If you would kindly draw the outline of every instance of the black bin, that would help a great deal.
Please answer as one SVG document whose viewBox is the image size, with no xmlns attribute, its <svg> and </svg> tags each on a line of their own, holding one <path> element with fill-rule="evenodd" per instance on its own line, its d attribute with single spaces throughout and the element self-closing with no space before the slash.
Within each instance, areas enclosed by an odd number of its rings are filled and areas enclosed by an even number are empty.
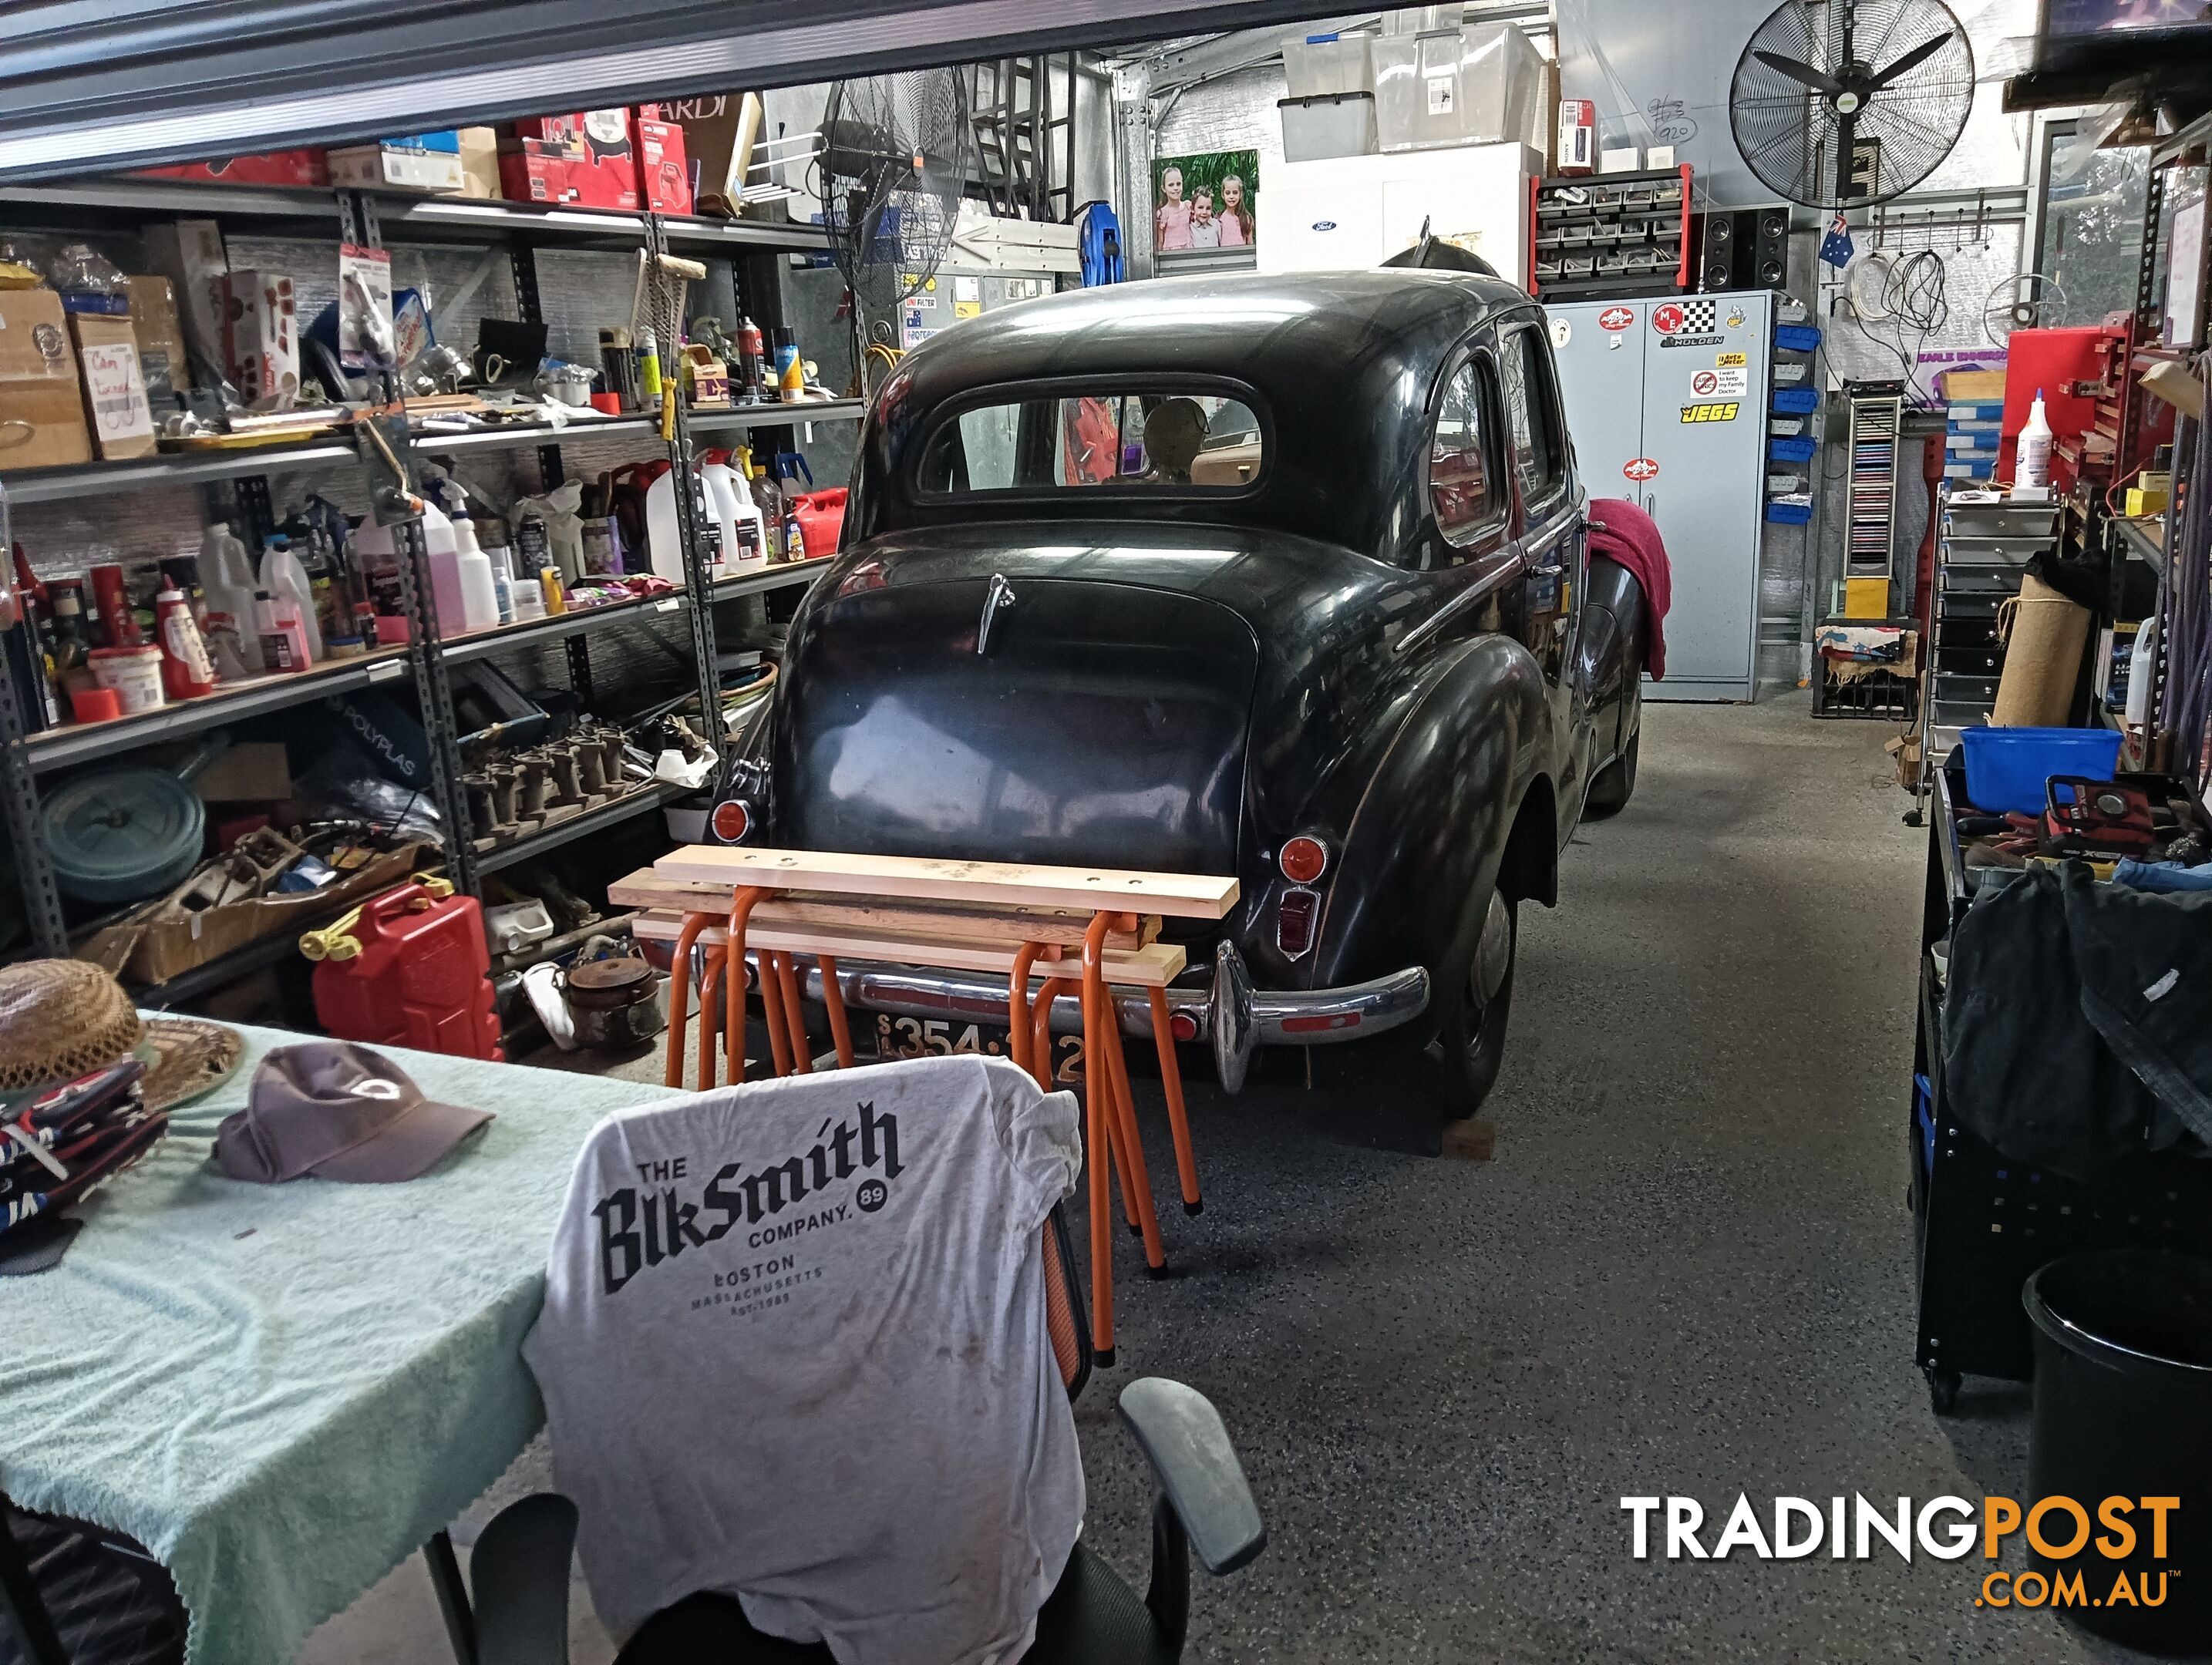
<svg viewBox="0 0 2212 1665">
<path fill-rule="evenodd" d="M 2092 1530 L 2076 1554 L 2056 1561 L 2030 1547 L 2031 1561 L 2049 1579 L 2080 1577 L 2084 1601 L 2060 1608 L 2081 1627 L 2131 1647 L 2170 1656 L 2212 1654 L 2212 1262 L 2148 1250 L 2118 1249 L 2071 1255 L 2048 1264 L 2027 1279 L 2022 1297 L 2034 1329 L 2034 1365 L 2028 1507 L 2042 1498 L 2071 1497 L 2087 1511 Z M 2098 1519 L 2101 1503 L 2113 1498 L 2178 1497 L 2180 1506 L 2167 1514 L 2166 1554 L 2154 1557 L 2152 1514 L 2139 1505 L 2124 1517 L 2136 1534 L 2131 1554 L 2109 1559 L 2097 1546 L 2123 1540 Z M 2042 1527 L 2045 1543 L 2066 1543 L 2079 1529 L 2070 1513 L 2051 1512 Z M 2112 1601 L 2115 1581 L 2124 1576 L 2139 1602 Z"/>
</svg>

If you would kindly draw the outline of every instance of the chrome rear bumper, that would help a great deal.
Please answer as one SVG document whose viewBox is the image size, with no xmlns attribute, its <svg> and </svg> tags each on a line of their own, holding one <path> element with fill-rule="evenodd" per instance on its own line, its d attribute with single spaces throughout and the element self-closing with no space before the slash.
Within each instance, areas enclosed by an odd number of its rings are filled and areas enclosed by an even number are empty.
<svg viewBox="0 0 2212 1665">
<path fill-rule="evenodd" d="M 1218 945 L 1210 986 L 1170 987 L 1165 994 L 1177 1040 L 1210 1042 L 1221 1085 L 1232 1094 L 1242 1088 L 1254 1049 L 1261 1045 L 1314 1045 L 1362 1039 L 1400 1026 L 1420 1016 L 1428 1005 L 1429 977 L 1424 968 L 1410 967 L 1360 984 L 1310 991 L 1255 991 L 1237 949 L 1226 941 Z M 1006 1024 L 1008 1014 L 1006 983 L 985 974 L 880 963 L 839 962 L 839 988 L 847 1006 L 899 1015 Z M 1149 1000 L 1144 994 L 1117 991 L 1115 1003 L 1121 1030 L 1127 1036 L 1150 1040 L 1153 1034 Z M 1050 1022 L 1054 1033 L 1080 1033 L 1082 1004 L 1077 995 L 1063 994 L 1054 1000 Z M 806 997 L 819 1002 L 823 994 L 819 965 L 805 962 Z M 645 942 L 640 949 L 665 969 L 668 945 Z"/>
</svg>

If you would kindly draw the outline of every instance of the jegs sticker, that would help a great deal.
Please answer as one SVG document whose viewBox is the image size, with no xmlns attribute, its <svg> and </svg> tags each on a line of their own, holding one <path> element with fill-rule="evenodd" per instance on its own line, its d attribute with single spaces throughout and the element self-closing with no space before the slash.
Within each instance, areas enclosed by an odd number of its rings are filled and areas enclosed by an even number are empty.
<svg viewBox="0 0 2212 1665">
<path fill-rule="evenodd" d="M 1740 401 L 1701 403 L 1680 406 L 1680 422 L 1685 424 L 1734 422 L 1737 417 L 1741 408 Z"/>
</svg>

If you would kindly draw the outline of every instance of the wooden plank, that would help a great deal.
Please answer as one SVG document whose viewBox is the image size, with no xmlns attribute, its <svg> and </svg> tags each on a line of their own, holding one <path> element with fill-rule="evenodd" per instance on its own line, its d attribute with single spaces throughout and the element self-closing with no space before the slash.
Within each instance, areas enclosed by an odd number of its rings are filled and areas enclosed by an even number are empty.
<svg viewBox="0 0 2212 1665">
<path fill-rule="evenodd" d="M 1093 916 L 1072 910 L 993 907 L 945 902 L 890 900 L 794 891 L 767 896 L 757 904 L 751 918 L 763 925 L 825 927 L 863 933 L 878 932 L 1003 942 L 1022 940 L 1079 945 Z M 668 910 L 726 912 L 732 892 L 730 887 L 667 881 L 647 868 L 633 872 L 609 886 L 613 906 Z M 1106 940 L 1110 948 L 1134 949 L 1158 939 L 1162 923 L 1158 915 L 1145 915 L 1135 932 L 1109 932 Z"/>
<path fill-rule="evenodd" d="M 1496 1126 L 1487 1119 L 1477 1117 L 1448 1122 L 1443 1131 L 1441 1155 L 1447 1158 L 1486 1162 L 1495 1158 Z"/>
<path fill-rule="evenodd" d="M 1122 870 L 731 847 L 688 846 L 656 861 L 653 872 L 662 879 L 728 887 L 745 885 L 891 897 L 1097 910 L 1104 908 L 1188 918 L 1218 919 L 1225 916 L 1238 898 L 1235 878 Z"/>
<path fill-rule="evenodd" d="M 842 962 L 916 965 L 1011 975 L 1015 951 L 1012 947 L 974 941 L 880 933 L 852 934 L 817 927 L 761 927 L 756 923 L 747 928 L 748 948 L 786 950 L 804 954 L 828 953 Z M 1139 949 L 1106 952 L 1103 970 L 1109 983 L 1130 987 L 1164 987 L 1186 967 L 1186 955 L 1180 945 L 1157 942 Z M 637 915 L 631 929 L 641 939 L 673 942 L 681 931 L 682 919 L 678 914 L 653 910 Z M 1080 975 L 1079 955 L 1070 955 L 1058 962 L 1036 962 L 1034 975 Z M 696 940 L 718 946 L 726 941 L 726 927 L 717 925 L 703 929 Z"/>
</svg>

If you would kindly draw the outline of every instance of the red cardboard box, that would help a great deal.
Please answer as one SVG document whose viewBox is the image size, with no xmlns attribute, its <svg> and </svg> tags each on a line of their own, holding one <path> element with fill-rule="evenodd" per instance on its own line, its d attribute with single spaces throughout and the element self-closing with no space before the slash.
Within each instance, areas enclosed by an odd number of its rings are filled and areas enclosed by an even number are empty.
<svg viewBox="0 0 2212 1665">
<path fill-rule="evenodd" d="M 516 124 L 516 149 L 533 141 L 543 143 L 564 143 L 569 149 L 568 185 L 573 193 L 561 199 L 583 206 L 635 211 L 640 206 L 641 197 L 629 113 L 626 108 L 611 108 L 537 118 Z M 547 200 L 527 195 L 520 200 Z M 507 174 L 502 160 L 503 182 Z"/>
<path fill-rule="evenodd" d="M 571 203 L 577 199 L 570 179 L 572 151 L 565 142 L 526 138 L 516 142 L 516 148 L 501 150 L 498 159 L 502 191 L 507 201 L 548 204 Z"/>
<path fill-rule="evenodd" d="M 635 155 L 643 206 L 655 212 L 689 216 L 694 211 L 693 196 L 682 126 L 657 118 L 657 105 L 641 106 L 633 125 Z"/>
<path fill-rule="evenodd" d="M 209 162 L 180 165 L 143 170 L 155 177 L 246 185 L 320 188 L 331 184 L 324 149 L 289 150 L 240 156 Z"/>
</svg>

